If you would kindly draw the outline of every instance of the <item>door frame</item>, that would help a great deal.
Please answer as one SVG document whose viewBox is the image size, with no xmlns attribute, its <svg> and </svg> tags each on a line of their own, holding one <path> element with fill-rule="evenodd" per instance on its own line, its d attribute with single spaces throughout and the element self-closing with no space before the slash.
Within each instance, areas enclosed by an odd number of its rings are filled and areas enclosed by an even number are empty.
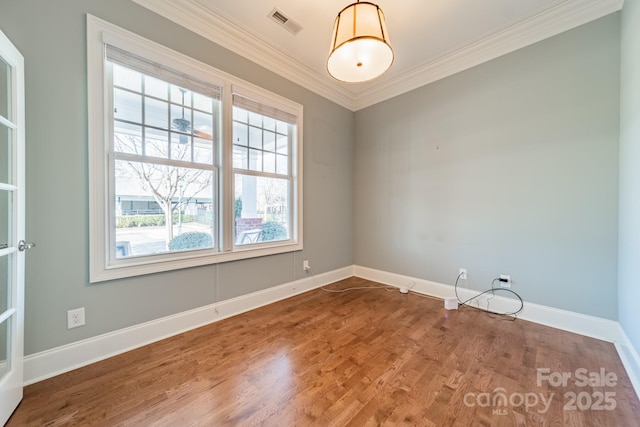
<svg viewBox="0 0 640 427">
<path fill-rule="evenodd" d="M 11 215 L 11 227 L 9 246 L 2 251 L 5 256 L 12 256 L 11 271 L 10 276 L 12 280 L 8 310 L 0 314 L 12 312 L 9 316 L 10 321 L 8 325 L 9 345 L 8 359 L 10 368 L 8 372 L 0 378 L 0 425 L 4 424 L 16 408 L 23 396 L 24 310 L 25 252 L 18 250 L 19 242 L 24 238 L 25 230 L 25 96 L 24 57 L 0 29 L 0 57 L 11 66 L 10 102 L 12 109 L 11 121 L 1 119 L 3 127 L 12 127 L 12 136 L 9 142 L 12 146 L 12 185 L 8 185 L 1 191 L 13 191 L 13 201 Z"/>
</svg>

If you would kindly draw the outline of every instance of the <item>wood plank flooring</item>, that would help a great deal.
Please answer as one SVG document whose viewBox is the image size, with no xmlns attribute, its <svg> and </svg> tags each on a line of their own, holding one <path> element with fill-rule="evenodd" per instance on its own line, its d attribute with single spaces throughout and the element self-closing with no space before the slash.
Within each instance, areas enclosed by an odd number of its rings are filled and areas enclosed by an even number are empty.
<svg viewBox="0 0 640 427">
<path fill-rule="evenodd" d="M 376 289 L 329 293 L 319 289 L 194 330 L 27 387 L 23 401 L 8 422 L 8 426 L 98 425 L 103 426 L 370 426 L 381 425 L 456 426 L 640 426 L 640 404 L 612 344 L 519 320 L 512 321 L 467 308 L 447 312 L 440 300 Z M 582 385 L 582 369 L 599 377 L 602 368 L 610 379 L 608 386 Z M 331 289 L 379 285 L 356 277 L 330 285 Z M 572 375 L 565 385 L 538 379 L 538 369 L 547 368 L 553 381 L 565 373 Z M 618 376 L 614 386 L 610 376 Z"/>
</svg>

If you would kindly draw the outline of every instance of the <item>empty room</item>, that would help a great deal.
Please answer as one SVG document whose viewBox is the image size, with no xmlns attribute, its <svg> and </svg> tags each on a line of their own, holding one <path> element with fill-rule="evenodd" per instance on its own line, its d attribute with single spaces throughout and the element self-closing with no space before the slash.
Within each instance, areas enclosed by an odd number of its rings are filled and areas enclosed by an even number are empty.
<svg viewBox="0 0 640 427">
<path fill-rule="evenodd" d="M 640 193 L 640 5 L 637 0 L 336 1 L 280 0 L 0 0 L 0 423 L 9 426 L 254 426 L 640 426 Z"/>
</svg>

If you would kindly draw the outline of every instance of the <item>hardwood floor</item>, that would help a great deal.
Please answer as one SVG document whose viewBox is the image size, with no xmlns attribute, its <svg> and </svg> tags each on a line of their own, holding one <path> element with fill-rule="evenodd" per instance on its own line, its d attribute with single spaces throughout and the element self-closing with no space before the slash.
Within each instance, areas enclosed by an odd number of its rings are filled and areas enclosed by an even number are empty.
<svg viewBox="0 0 640 427">
<path fill-rule="evenodd" d="M 194 330 L 27 387 L 24 399 L 9 421 L 8 426 L 102 425 L 107 426 L 265 425 L 270 426 L 358 426 L 391 425 L 448 426 L 640 426 L 640 404 L 612 344 L 519 320 L 512 321 L 467 308 L 447 312 L 440 300 L 377 289 L 330 293 L 318 289 L 247 313 Z M 329 286 L 333 289 L 378 284 L 353 278 Z M 584 372 L 600 379 L 602 368 L 609 383 L 603 386 L 583 384 Z M 564 373 L 569 373 L 566 386 L 554 382 Z M 541 377 L 545 367 L 552 381 Z"/>
</svg>

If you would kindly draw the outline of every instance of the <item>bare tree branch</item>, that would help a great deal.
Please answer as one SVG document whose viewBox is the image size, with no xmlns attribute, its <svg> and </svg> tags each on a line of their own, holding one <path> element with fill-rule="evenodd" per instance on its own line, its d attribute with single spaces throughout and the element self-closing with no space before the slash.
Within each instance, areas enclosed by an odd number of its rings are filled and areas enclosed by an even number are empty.
<svg viewBox="0 0 640 427">
<path fill-rule="evenodd" d="M 137 180 L 135 184 L 139 185 L 143 191 L 151 196 L 161 208 L 167 219 L 166 223 L 167 233 L 167 245 L 173 237 L 172 213 L 184 206 L 206 189 L 211 187 L 212 180 L 210 172 L 205 170 L 138 162 L 128 161 L 122 164 L 123 168 L 120 172 L 125 176 L 129 170 Z M 116 150 L 128 153 L 142 154 L 143 144 L 139 136 L 116 133 L 114 142 Z M 190 147 L 183 147 L 181 143 L 175 150 L 175 159 L 190 161 Z M 159 150 L 160 144 L 153 144 L 154 150 L 158 150 L 168 158 L 169 147 L 166 143 L 164 149 Z M 183 195 L 186 193 L 185 200 L 181 200 L 177 203 L 172 203 L 179 190 Z"/>
</svg>

